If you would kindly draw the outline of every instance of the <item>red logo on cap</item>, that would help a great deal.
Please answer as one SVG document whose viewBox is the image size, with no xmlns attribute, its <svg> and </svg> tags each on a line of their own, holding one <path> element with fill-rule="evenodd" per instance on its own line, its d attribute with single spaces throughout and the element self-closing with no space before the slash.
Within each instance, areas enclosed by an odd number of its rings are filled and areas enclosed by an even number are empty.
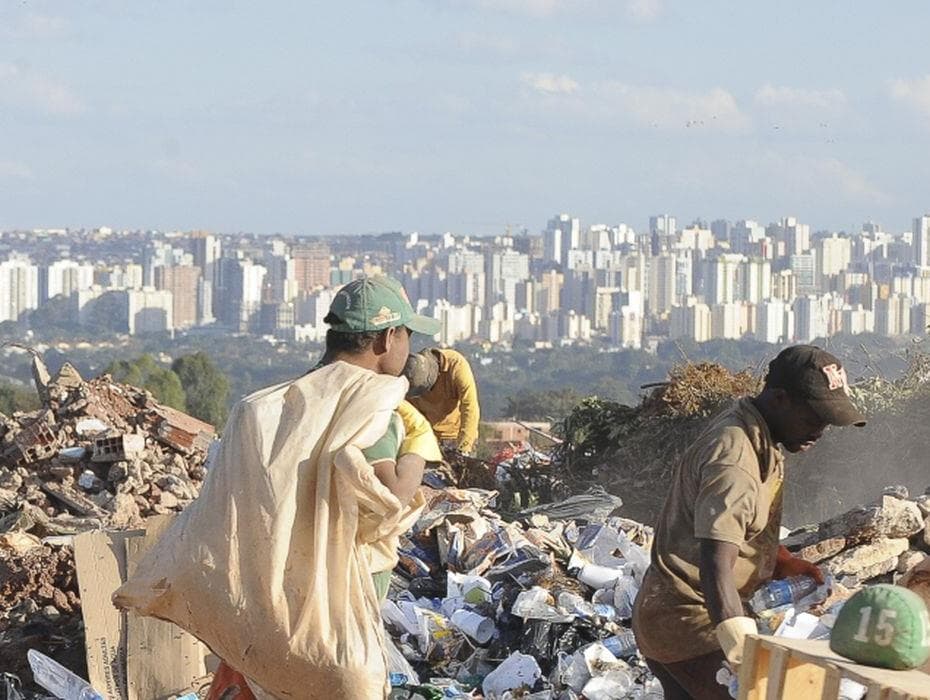
<svg viewBox="0 0 930 700">
<path fill-rule="evenodd" d="M 848 381 L 845 369 L 835 364 L 830 364 L 823 367 L 822 370 L 827 378 L 829 386 L 829 390 L 843 389 L 844 393 L 849 393 Z"/>
</svg>

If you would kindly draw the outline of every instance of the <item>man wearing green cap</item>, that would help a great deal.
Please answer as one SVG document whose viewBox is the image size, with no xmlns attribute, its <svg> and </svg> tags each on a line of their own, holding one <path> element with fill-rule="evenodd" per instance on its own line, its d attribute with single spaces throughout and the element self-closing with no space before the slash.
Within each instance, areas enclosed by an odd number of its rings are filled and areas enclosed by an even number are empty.
<svg viewBox="0 0 930 700">
<path fill-rule="evenodd" d="M 374 276 L 360 278 L 344 286 L 336 295 L 324 320 L 329 325 L 324 355 L 310 373 L 333 363 L 342 362 L 382 375 L 400 376 L 409 355 L 411 333 L 417 332 L 431 336 L 439 332 L 441 322 L 415 313 L 401 284 L 391 277 Z M 405 402 L 394 411 L 385 433 L 373 444 L 361 451 L 377 478 L 397 499 L 406 511 L 405 520 L 415 516 L 425 501 L 418 492 L 426 461 L 438 461 L 441 457 L 438 444 L 426 419 Z M 366 542 L 367 558 L 377 597 L 382 600 L 387 594 L 391 572 L 397 560 L 397 533 Z M 218 670 L 208 695 L 209 700 L 220 698 L 235 684 L 240 688 L 239 698 L 263 700 L 272 696 L 223 662 Z M 336 505 L 331 501 L 327 501 L 326 509 Z M 338 515 L 334 514 L 330 518 L 338 520 Z"/>
<path fill-rule="evenodd" d="M 786 348 L 770 363 L 763 390 L 758 396 L 743 398 L 719 415 L 685 452 L 675 470 L 664 507 L 657 520 L 650 564 L 634 607 L 633 627 L 639 647 L 653 672 L 660 680 L 667 700 L 729 697 L 726 688 L 716 683 L 715 676 L 725 658 L 734 666 L 741 662 L 744 638 L 757 632 L 754 620 L 747 616 L 743 606 L 756 588 L 771 579 L 807 573 L 822 583 L 822 576 L 817 566 L 791 556 L 779 543 L 784 469 L 781 447 L 793 454 L 811 448 L 828 426 L 865 425 L 865 421 L 850 399 L 845 369 L 836 357 L 814 346 L 801 345 Z"/>
</svg>

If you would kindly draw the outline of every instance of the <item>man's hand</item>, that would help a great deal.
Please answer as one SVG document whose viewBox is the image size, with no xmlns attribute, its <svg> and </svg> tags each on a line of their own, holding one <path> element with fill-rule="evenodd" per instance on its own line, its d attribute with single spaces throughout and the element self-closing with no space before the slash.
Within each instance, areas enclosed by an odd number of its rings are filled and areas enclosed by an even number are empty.
<svg viewBox="0 0 930 700">
<path fill-rule="evenodd" d="M 715 633 L 722 650 L 734 673 L 738 673 L 738 667 L 742 662 L 745 639 L 748 634 L 758 634 L 757 624 L 752 618 L 742 616 L 725 619 L 715 627 Z"/>
<path fill-rule="evenodd" d="M 774 579 L 784 579 L 792 576 L 803 575 L 810 576 L 819 584 L 824 584 L 824 579 L 823 574 L 818 566 L 803 559 L 792 556 L 785 546 L 780 545 L 778 551 L 773 576 Z"/>
</svg>

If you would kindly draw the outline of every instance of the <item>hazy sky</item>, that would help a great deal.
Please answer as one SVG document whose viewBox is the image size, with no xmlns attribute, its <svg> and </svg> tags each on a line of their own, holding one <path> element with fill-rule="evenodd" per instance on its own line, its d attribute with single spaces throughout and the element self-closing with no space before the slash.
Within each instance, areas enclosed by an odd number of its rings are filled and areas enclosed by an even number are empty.
<svg viewBox="0 0 930 700">
<path fill-rule="evenodd" d="M 591 222 L 645 224 L 650 214 L 670 212 L 686 223 L 694 217 L 771 220 L 793 214 L 817 228 L 849 229 L 871 218 L 898 232 L 930 207 L 930 3 L 673 1 L 669 0 L 453 0 L 309 1 L 161 0 L 0 0 L 0 227 L 100 226 L 326 234 L 403 230 L 491 233 L 510 223 L 540 230 L 550 215 L 565 210 Z"/>
</svg>

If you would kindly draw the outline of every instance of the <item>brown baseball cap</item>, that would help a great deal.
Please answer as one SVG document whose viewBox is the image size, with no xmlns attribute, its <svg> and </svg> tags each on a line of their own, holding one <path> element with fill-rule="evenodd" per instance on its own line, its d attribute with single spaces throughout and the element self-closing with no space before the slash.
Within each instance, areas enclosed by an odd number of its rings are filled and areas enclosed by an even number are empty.
<svg viewBox="0 0 930 700">
<path fill-rule="evenodd" d="M 765 382 L 766 386 L 784 389 L 794 397 L 805 400 L 818 415 L 827 423 L 838 426 L 854 425 L 860 427 L 866 425 L 866 419 L 851 401 L 846 372 L 838 358 L 822 349 L 811 345 L 796 345 L 784 349 L 770 363 Z"/>
</svg>

